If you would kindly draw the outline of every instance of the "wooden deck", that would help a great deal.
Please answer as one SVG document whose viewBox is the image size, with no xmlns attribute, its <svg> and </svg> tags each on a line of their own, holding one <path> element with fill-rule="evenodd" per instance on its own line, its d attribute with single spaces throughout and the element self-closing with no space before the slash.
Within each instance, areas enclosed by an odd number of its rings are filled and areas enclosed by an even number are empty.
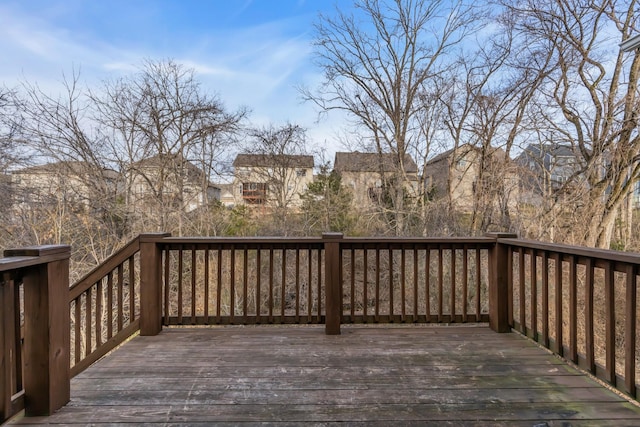
<svg viewBox="0 0 640 427">
<path fill-rule="evenodd" d="M 94 425 L 98 424 L 201 425 L 247 425 L 259 423 L 285 425 L 342 423 L 348 425 L 520 425 L 524 426 L 615 425 L 640 425 L 640 409 L 536 345 L 514 333 L 497 334 L 484 327 L 377 326 L 343 327 L 342 336 L 326 336 L 323 327 L 258 326 L 197 329 L 182 328 L 166 329 L 157 336 L 135 338 L 72 380 L 71 402 L 49 418 L 16 418 L 12 424 L 24 425 L 37 424 Z"/>
</svg>

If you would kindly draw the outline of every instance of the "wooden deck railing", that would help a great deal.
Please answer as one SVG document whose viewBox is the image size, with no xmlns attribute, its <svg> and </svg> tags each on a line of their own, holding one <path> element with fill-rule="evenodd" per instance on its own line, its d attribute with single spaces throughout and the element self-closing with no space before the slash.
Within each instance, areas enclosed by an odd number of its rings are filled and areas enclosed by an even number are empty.
<svg viewBox="0 0 640 427">
<path fill-rule="evenodd" d="M 65 313 L 68 306 L 70 246 L 42 246 L 17 250 L 5 251 L 5 258 L 0 260 L 0 352 L 0 412 L 2 422 L 25 408 L 27 415 L 37 415 L 54 411 L 68 402 L 70 393 L 69 374 L 69 316 Z"/>
<path fill-rule="evenodd" d="M 443 323 L 488 322 L 496 332 L 519 331 L 636 397 L 637 319 L 636 289 L 640 267 L 640 255 L 548 244 L 517 239 L 514 235 L 497 233 L 478 238 L 347 238 L 332 232 L 317 238 L 174 238 L 164 233 L 140 235 L 69 289 L 68 284 L 68 247 L 53 247 L 7 252 L 0 262 L 1 282 L 0 373 L 0 407 L 4 420 L 25 407 L 28 414 L 47 414 L 67 403 L 70 379 L 135 333 L 153 336 L 169 325 L 249 324 L 268 323 L 325 324 L 326 334 L 338 334 L 343 323 Z M 45 339 L 44 333 L 56 335 L 44 352 L 33 345 Z M 46 376 L 33 366 L 49 366 Z M 56 370 L 62 359 L 67 369 Z M 45 333 L 45 325 L 58 325 Z M 20 337 L 24 326 L 24 346 Z"/>
<path fill-rule="evenodd" d="M 511 327 L 633 397 L 637 399 L 638 359 L 640 353 L 637 337 L 638 310 L 637 291 L 640 272 L 640 254 L 629 253 L 544 243 L 519 239 L 499 239 L 498 244 L 506 252 L 508 292 L 508 322 Z"/>
</svg>

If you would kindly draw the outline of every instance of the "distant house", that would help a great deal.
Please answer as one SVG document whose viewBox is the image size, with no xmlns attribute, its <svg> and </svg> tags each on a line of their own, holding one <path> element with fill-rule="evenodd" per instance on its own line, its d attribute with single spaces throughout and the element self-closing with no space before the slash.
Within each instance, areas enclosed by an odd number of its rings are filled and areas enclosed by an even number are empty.
<svg viewBox="0 0 640 427">
<path fill-rule="evenodd" d="M 378 201 L 383 191 L 385 182 L 398 176 L 398 171 L 405 171 L 403 178 L 404 184 L 408 189 L 415 189 L 418 180 L 417 175 L 418 169 L 416 163 L 409 155 L 405 155 L 401 165 L 397 156 L 391 153 L 383 153 L 359 152 L 339 152 L 335 153 L 334 170 L 341 175 L 342 184 L 351 189 L 353 196 L 354 205 L 358 207 L 365 207 Z"/>
<path fill-rule="evenodd" d="M 307 155 L 244 154 L 238 154 L 233 164 L 234 168 L 234 180 L 233 189 L 234 199 L 239 203 L 251 206 L 286 207 L 299 208 L 302 203 L 301 194 L 305 192 L 309 183 L 313 182 L 313 173 L 314 161 L 313 156 Z"/>
<path fill-rule="evenodd" d="M 513 206 L 517 205 L 519 180 L 515 167 L 504 151 L 498 148 L 491 148 L 483 153 L 481 148 L 468 144 L 464 144 L 458 147 L 444 152 L 431 159 L 425 166 L 426 180 L 434 199 L 446 199 L 451 201 L 452 207 L 461 212 L 470 212 L 475 208 L 475 204 L 478 200 L 477 193 L 493 191 L 502 199 L 500 203 L 504 206 Z M 500 186 L 500 191 L 495 191 L 497 186 Z"/>
<path fill-rule="evenodd" d="M 221 189 L 209 181 L 209 177 L 205 172 L 186 159 L 179 155 L 163 154 L 147 158 L 131 164 L 127 168 L 129 195 L 129 205 L 135 209 L 144 209 L 152 212 L 158 203 L 185 212 L 191 212 L 220 198 Z"/>
<path fill-rule="evenodd" d="M 520 155 L 516 158 L 516 162 L 520 165 L 523 171 L 523 184 L 528 190 L 538 194 L 542 194 L 551 191 L 560 189 L 568 182 L 580 174 L 581 165 L 577 156 L 572 147 L 566 145 L 556 144 L 531 144 L 524 149 Z"/>
<path fill-rule="evenodd" d="M 80 207 L 89 208 L 95 207 L 95 201 L 105 197 L 114 199 L 117 192 L 117 185 L 118 173 L 112 170 L 104 168 L 98 168 L 86 162 L 76 161 L 61 161 L 29 167 L 12 172 L 10 182 L 11 191 L 14 205 L 28 204 L 35 205 L 43 205 L 62 202 Z"/>
</svg>

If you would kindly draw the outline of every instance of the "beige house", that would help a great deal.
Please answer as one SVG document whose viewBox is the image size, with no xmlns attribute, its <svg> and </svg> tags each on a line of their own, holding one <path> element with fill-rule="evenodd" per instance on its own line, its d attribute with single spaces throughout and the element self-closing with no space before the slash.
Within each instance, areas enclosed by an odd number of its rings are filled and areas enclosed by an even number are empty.
<svg viewBox="0 0 640 427">
<path fill-rule="evenodd" d="M 393 177 L 397 176 L 399 170 L 405 171 L 402 178 L 410 194 L 415 194 L 415 190 L 418 184 L 417 171 L 417 165 L 409 155 L 405 156 L 400 166 L 397 156 L 391 153 L 365 153 L 357 152 L 337 152 L 334 161 L 334 170 L 339 173 L 343 184 L 353 192 L 353 204 L 359 208 L 370 206 L 378 201 L 382 193 L 385 182 Z"/>
<path fill-rule="evenodd" d="M 313 180 L 313 174 L 314 160 L 312 155 L 283 155 L 261 154 L 244 154 L 238 154 L 233 164 L 234 168 L 234 179 L 232 190 L 235 203 L 251 206 L 300 208 L 302 202 L 301 195 L 306 191 L 307 187 Z"/>
<path fill-rule="evenodd" d="M 100 169 L 86 162 L 74 161 L 62 161 L 29 167 L 12 172 L 10 180 L 10 187 L 14 206 L 41 204 L 62 203 L 79 207 L 89 208 L 94 207 L 98 199 L 116 200 L 118 172 L 108 169 Z"/>
<path fill-rule="evenodd" d="M 127 171 L 128 205 L 135 210 L 145 210 L 153 213 L 159 203 L 165 208 L 175 209 L 187 213 L 220 199 L 221 189 L 209 181 L 208 175 L 192 163 L 181 156 L 164 154 L 144 159 L 128 166 Z"/>
<path fill-rule="evenodd" d="M 433 158 L 426 164 L 425 173 L 427 177 L 427 184 L 435 200 L 450 198 L 451 206 L 458 211 L 464 213 L 472 212 L 477 206 L 480 200 L 489 195 L 495 195 L 495 202 L 503 206 L 513 207 L 517 205 L 519 190 L 519 179 L 516 166 L 508 157 L 504 151 L 498 148 L 492 148 L 483 153 L 482 149 L 469 144 L 465 144 L 447 151 Z"/>
</svg>

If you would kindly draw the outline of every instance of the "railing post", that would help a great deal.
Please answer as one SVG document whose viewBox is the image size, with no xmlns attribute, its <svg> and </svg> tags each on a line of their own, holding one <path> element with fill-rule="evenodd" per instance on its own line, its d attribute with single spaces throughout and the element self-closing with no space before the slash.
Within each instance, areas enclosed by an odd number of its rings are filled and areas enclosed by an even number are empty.
<svg viewBox="0 0 640 427">
<path fill-rule="evenodd" d="M 501 244 L 498 239 L 505 238 L 517 238 L 517 235 L 512 233 L 505 233 L 494 232 L 484 234 L 488 237 L 495 238 L 496 241 L 489 254 L 489 308 L 490 328 L 496 332 L 502 333 L 510 331 L 509 319 L 508 315 L 509 311 L 509 289 L 508 276 L 509 269 L 513 267 L 508 263 L 508 246 Z"/>
<path fill-rule="evenodd" d="M 146 336 L 157 335 L 162 329 L 162 285 L 161 281 L 162 273 L 162 249 L 159 244 L 162 239 L 170 236 L 170 233 L 148 233 L 139 235 L 140 241 L 140 335 Z"/>
<path fill-rule="evenodd" d="M 340 240 L 344 237 L 342 233 L 323 233 L 322 237 L 324 241 L 325 263 L 325 302 L 326 312 L 325 333 L 328 335 L 339 335 L 342 311 L 342 294 L 341 271 L 341 259 Z"/>
<path fill-rule="evenodd" d="M 43 258 L 43 263 L 26 269 L 22 278 L 24 289 L 24 351 L 23 356 L 24 370 L 23 385 L 25 392 L 25 415 L 30 416 L 39 416 L 50 415 L 70 401 L 70 325 L 69 302 L 69 269 L 70 245 L 49 245 L 4 251 L 5 257 L 19 257 L 23 256 Z"/>
</svg>

